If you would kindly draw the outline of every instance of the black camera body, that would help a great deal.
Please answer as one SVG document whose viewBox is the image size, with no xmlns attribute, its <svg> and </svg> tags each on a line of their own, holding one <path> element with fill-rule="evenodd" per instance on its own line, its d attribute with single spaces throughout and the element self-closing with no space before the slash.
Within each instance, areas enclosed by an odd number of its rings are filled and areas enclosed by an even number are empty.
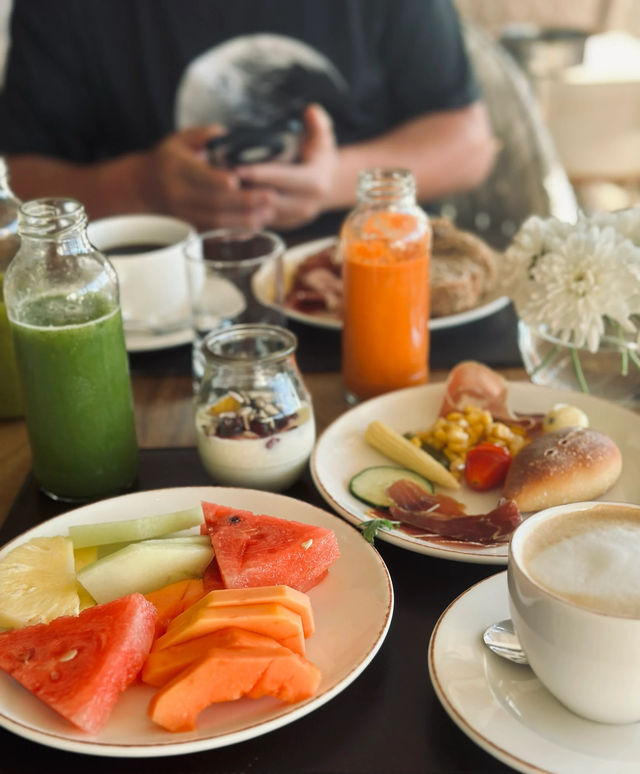
<svg viewBox="0 0 640 774">
<path fill-rule="evenodd" d="M 209 140 L 207 144 L 208 162 L 217 167 L 231 168 L 245 164 L 263 163 L 271 161 L 286 163 L 293 163 L 299 160 L 303 125 L 299 118 L 290 118 L 264 126 L 240 126 L 233 128 L 226 134 Z"/>
</svg>

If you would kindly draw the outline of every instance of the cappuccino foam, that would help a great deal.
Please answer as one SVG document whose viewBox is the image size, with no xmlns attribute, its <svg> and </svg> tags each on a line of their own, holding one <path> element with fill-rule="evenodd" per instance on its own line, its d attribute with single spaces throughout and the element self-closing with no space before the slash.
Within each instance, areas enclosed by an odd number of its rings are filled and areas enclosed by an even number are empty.
<svg viewBox="0 0 640 774">
<path fill-rule="evenodd" d="M 523 551 L 523 565 L 532 579 L 548 591 L 575 604 L 598 612 L 625 617 L 640 618 L 640 519 L 622 507 L 616 510 L 609 505 L 586 512 L 569 512 L 544 521 L 527 538 Z"/>
</svg>

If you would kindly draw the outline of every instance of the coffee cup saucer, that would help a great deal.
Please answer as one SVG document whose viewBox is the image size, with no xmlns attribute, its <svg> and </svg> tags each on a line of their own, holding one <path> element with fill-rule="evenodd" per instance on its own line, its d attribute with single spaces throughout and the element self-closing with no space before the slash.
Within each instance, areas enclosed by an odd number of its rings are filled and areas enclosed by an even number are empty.
<svg viewBox="0 0 640 774">
<path fill-rule="evenodd" d="M 190 343 L 193 338 L 193 330 L 191 325 L 180 327 L 174 330 L 170 330 L 158 332 L 146 331 L 133 328 L 129 329 L 125 324 L 124 329 L 125 343 L 127 351 L 131 353 L 160 350 L 184 345 Z"/>
<path fill-rule="evenodd" d="M 432 685 L 445 710 L 462 731 L 487 752 L 518 771 L 530 773 L 568 774 L 579 771 L 583 774 L 630 774 L 637 771 L 640 758 L 640 723 L 625 725 L 599 724 L 579 717 L 560 704 L 541 684 L 529 667 L 510 663 L 490 652 L 482 643 L 482 632 L 493 622 L 509 617 L 507 573 L 502 571 L 471 587 L 452 602 L 439 619 L 431 636 L 428 652 L 428 666 Z"/>
</svg>

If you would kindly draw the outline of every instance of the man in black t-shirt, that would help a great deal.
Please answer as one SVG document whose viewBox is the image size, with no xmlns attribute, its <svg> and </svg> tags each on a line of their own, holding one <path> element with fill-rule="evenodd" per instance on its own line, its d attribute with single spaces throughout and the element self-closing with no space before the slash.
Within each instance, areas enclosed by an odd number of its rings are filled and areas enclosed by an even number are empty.
<svg viewBox="0 0 640 774">
<path fill-rule="evenodd" d="M 188 220 L 201 229 L 225 225 L 249 225 L 287 231 L 353 205 L 358 171 L 371 166 L 399 166 L 413 170 L 422 202 L 474 186 L 488 173 L 494 155 L 491 133 L 463 45 L 455 10 L 447 0 L 58 0 L 15 0 L 5 87 L 0 104 L 0 151 L 8 157 L 13 188 L 19 196 L 70 195 L 83 201 L 91 217 L 134 211 L 168 212 Z M 206 162 L 205 144 L 235 125 L 256 126 L 284 119 L 292 112 L 303 116 L 304 133 L 299 163 L 257 162 L 220 169 Z"/>
</svg>

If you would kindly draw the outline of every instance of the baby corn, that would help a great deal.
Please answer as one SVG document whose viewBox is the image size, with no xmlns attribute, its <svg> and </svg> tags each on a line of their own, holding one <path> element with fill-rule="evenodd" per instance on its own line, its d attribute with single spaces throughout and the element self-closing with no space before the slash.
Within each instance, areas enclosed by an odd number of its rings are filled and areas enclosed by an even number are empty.
<svg viewBox="0 0 640 774">
<path fill-rule="evenodd" d="M 408 440 L 381 421 L 373 421 L 365 430 L 364 437 L 367 443 L 397 463 L 420 474 L 434 483 L 447 488 L 454 489 L 460 488 L 460 484 L 452 474 L 441 464 L 430 455 Z"/>
</svg>

